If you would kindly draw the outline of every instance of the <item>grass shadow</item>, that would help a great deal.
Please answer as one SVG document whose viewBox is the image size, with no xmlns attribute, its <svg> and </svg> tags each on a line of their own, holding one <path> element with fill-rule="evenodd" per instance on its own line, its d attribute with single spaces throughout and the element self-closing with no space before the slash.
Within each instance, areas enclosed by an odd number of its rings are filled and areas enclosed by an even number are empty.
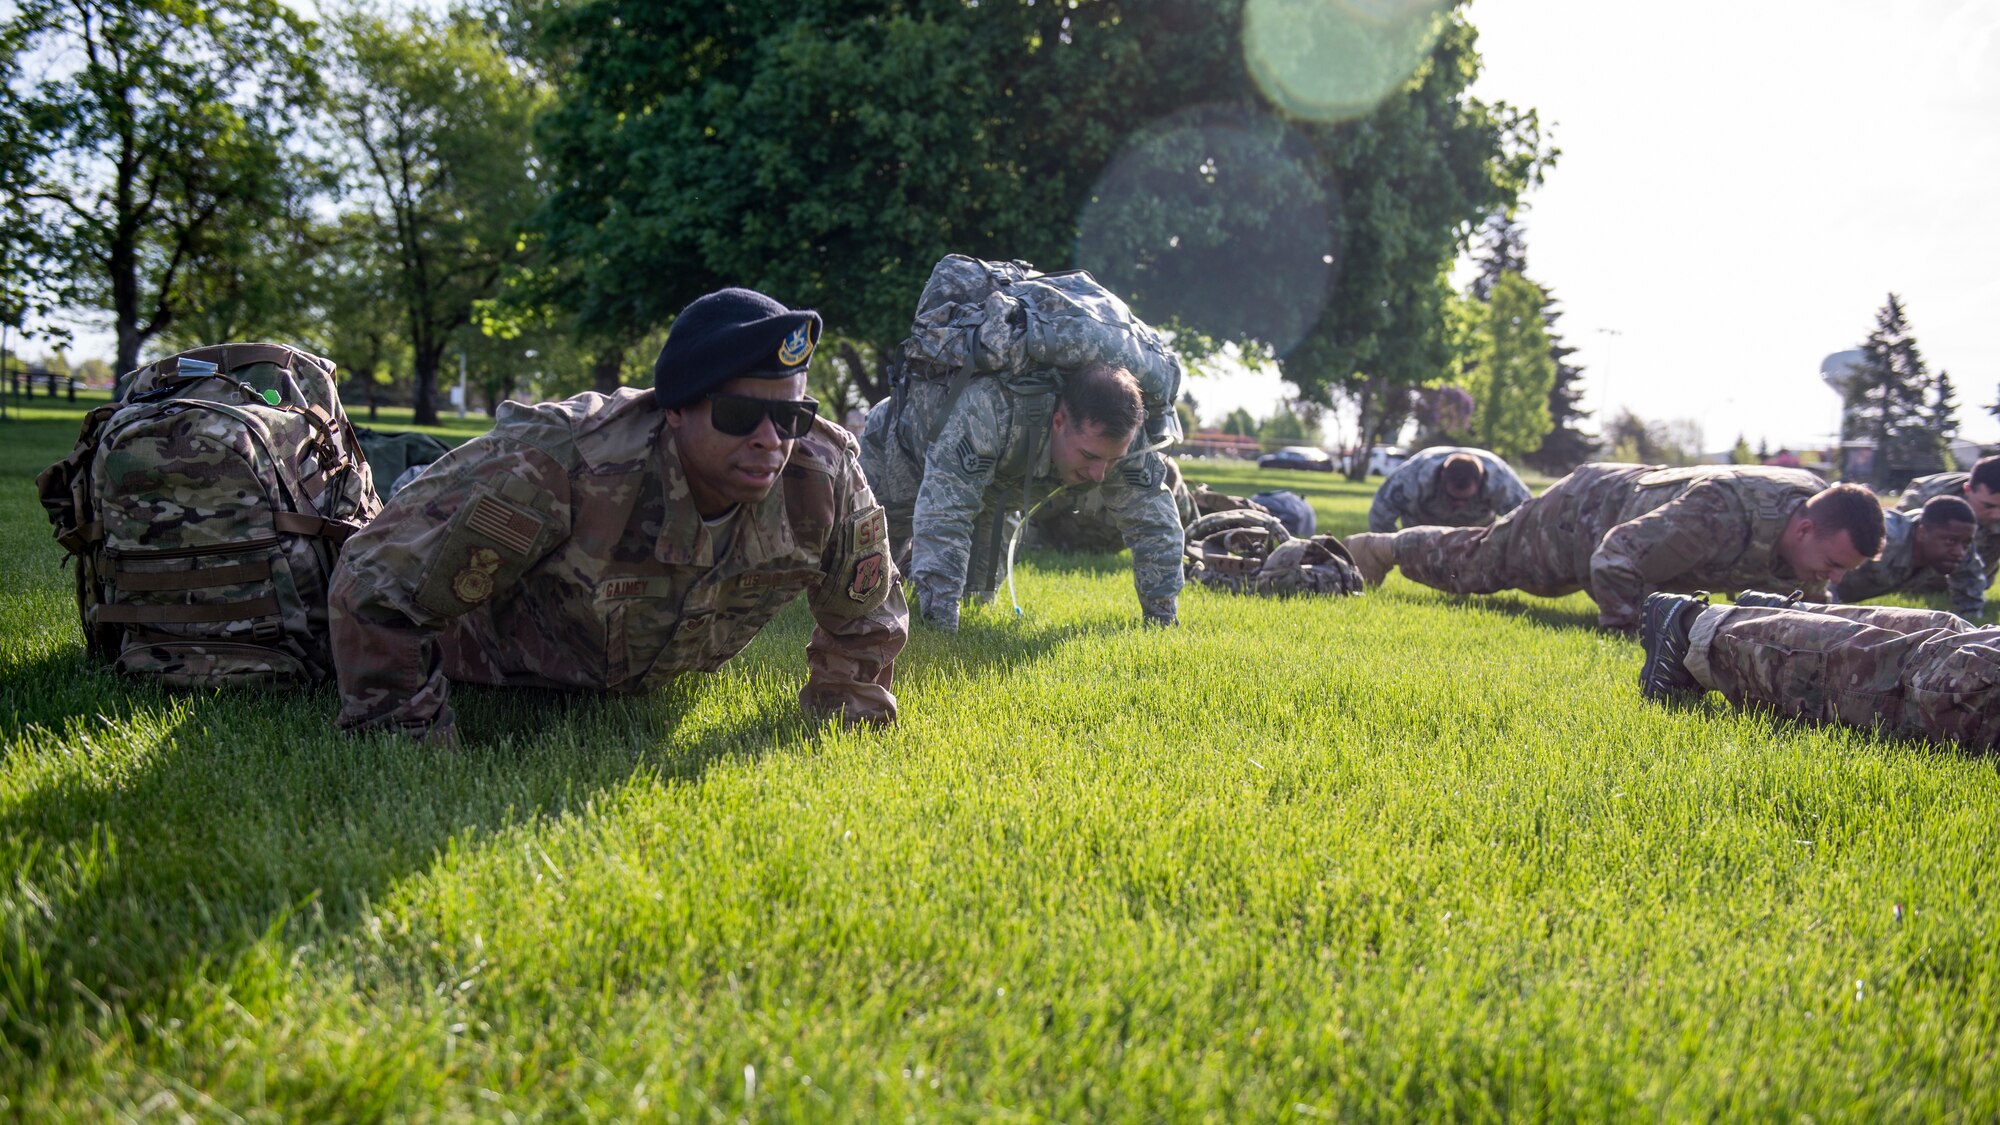
<svg viewBox="0 0 2000 1125">
<path fill-rule="evenodd" d="M 102 1021 L 139 1035 L 183 987 L 277 931 L 291 946 L 338 936 L 367 914 L 368 905 L 448 851 L 525 821 L 564 816 L 640 777 L 695 784 L 713 764 L 818 738 L 787 692 L 759 692 L 748 708 L 712 707 L 710 677 L 692 676 L 644 696 L 606 696 L 463 686 L 453 689 L 464 746 L 449 753 L 388 736 L 344 737 L 331 727 L 338 699 L 330 687 L 308 695 L 238 692 L 175 694 L 114 686 L 107 694 L 129 700 L 132 714 L 98 734 L 75 727 L 40 737 L 53 764 L 0 814 L 0 838 L 13 850 L 17 899 L 37 906 L 0 919 L 0 1034 L 24 1067 L 75 1033 L 94 1034 Z M 87 769 L 61 769 L 61 757 L 80 752 L 93 756 Z"/>
<path fill-rule="evenodd" d="M 1514 591 L 1489 595 L 1473 594 L 1452 594 L 1410 584 L 1401 589 L 1386 587 L 1390 597 L 1400 597 L 1410 602 L 1437 605 L 1463 613 L 1489 614 L 1523 620 L 1551 629 L 1577 630 L 1609 634 L 1597 622 L 1595 606 L 1567 608 L 1562 604 L 1571 594 L 1562 599 L 1544 599 Z"/>
</svg>

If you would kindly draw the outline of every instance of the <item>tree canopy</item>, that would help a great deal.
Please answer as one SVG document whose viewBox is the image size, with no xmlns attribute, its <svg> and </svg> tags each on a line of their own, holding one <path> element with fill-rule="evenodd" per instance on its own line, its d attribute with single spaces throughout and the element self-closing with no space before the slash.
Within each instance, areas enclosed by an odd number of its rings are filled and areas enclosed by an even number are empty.
<svg viewBox="0 0 2000 1125">
<path fill-rule="evenodd" d="M 9 97 L 18 120 L 1 145 L 20 170 L 11 196 L 31 212 L 42 234 L 33 249 L 43 262 L 41 276 L 61 278 L 65 300 L 108 312 L 116 332 L 119 370 L 130 370 L 147 340 L 168 329 L 187 307 L 190 280 L 239 254 L 243 237 L 279 209 L 287 181 L 288 137 L 304 120 L 315 93 L 314 44 L 306 22 L 278 0 L 214 0 L 198 5 L 169 0 L 21 0 L 0 28 L 0 54 L 14 66 L 30 55 L 43 63 L 42 73 L 18 76 Z"/>
<path fill-rule="evenodd" d="M 1236 43 L 1242 0 L 1029 5 L 920 0 L 886 6 L 834 0 L 803 6 L 766 0 L 711 6 L 608 0 L 541 10 L 539 26 L 574 67 L 542 129 L 555 186 L 537 221 L 556 282 L 544 289 L 588 333 L 612 335 L 662 323 L 693 297 L 722 283 L 749 284 L 824 312 L 830 333 L 870 344 L 879 356 L 907 332 L 913 304 L 933 262 L 948 252 L 1026 259 L 1045 269 L 1084 264 L 1129 297 L 1141 316 L 1178 329 L 1188 351 L 1230 339 L 1281 356 L 1284 374 L 1309 401 L 1377 379 L 1407 389 L 1438 372 L 1447 358 L 1436 324 L 1450 262 L 1475 220 L 1514 199 L 1551 159 L 1532 112 L 1482 104 L 1465 93 L 1478 68 L 1472 28 L 1458 15 L 1442 18 L 1408 82 L 1360 120 L 1326 124 L 1284 117 L 1263 103 Z"/>
</svg>

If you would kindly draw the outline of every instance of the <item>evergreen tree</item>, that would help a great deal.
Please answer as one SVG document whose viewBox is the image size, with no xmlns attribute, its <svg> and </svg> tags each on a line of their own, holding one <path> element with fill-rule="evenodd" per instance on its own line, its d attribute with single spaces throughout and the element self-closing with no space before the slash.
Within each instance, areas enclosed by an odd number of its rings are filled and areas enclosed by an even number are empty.
<svg viewBox="0 0 2000 1125">
<path fill-rule="evenodd" d="M 1260 428 L 1254 418 L 1246 409 L 1239 407 L 1226 417 L 1221 427 L 1221 432 L 1226 435 L 1235 436 L 1255 436 Z"/>
<path fill-rule="evenodd" d="M 1546 401 L 1555 379 L 1555 366 L 1541 312 L 1545 295 L 1540 287 L 1515 273 L 1503 273 L 1493 286 L 1476 365 L 1470 372 L 1466 386 L 1475 401 L 1474 433 L 1481 444 L 1506 458 L 1517 458 L 1537 447 L 1551 425 Z"/>
<path fill-rule="evenodd" d="M 1495 212 L 1482 224 L 1480 249 L 1474 254 L 1481 271 L 1471 284 L 1470 294 L 1481 303 L 1490 300 L 1492 289 L 1503 274 L 1510 273 L 1526 275 L 1527 255 L 1525 241 L 1525 228 L 1506 212 Z"/>
<path fill-rule="evenodd" d="M 1951 416 L 1955 410 L 1948 379 L 1930 377 L 1899 297 L 1891 293 L 1877 316 L 1876 326 L 1861 346 L 1862 360 L 1852 368 L 1845 388 L 1842 441 L 1872 440 L 1875 446 L 1874 469 L 1871 482 L 1879 491 L 1915 476 L 1942 470 L 1946 433 L 1934 427 L 1956 428 Z"/>
<path fill-rule="evenodd" d="M 1563 314 L 1551 290 L 1539 285 L 1541 318 L 1549 343 L 1549 353 L 1556 372 L 1546 406 L 1551 427 L 1536 447 L 1522 455 L 1524 461 L 1537 469 L 1555 475 L 1563 474 L 1592 457 L 1599 440 L 1578 425 L 1590 412 L 1581 409 L 1583 368 L 1569 361 L 1576 349 L 1565 344 L 1554 326 Z M 1490 301 L 1493 288 L 1508 272 L 1525 278 L 1527 266 L 1526 227 L 1511 215 L 1499 211 L 1488 218 L 1481 228 L 1481 244 L 1474 257 L 1481 271 L 1468 288 L 1470 297 L 1481 302 Z M 1477 360 L 1466 360 L 1466 373 Z"/>
<path fill-rule="evenodd" d="M 1547 406 L 1552 428 L 1544 436 L 1539 446 L 1523 458 L 1530 466 L 1552 475 L 1565 474 L 1591 458 L 1598 444 L 1596 436 L 1581 428 L 1580 423 L 1591 415 L 1580 407 L 1584 391 L 1582 381 L 1583 369 L 1568 359 L 1577 350 L 1565 344 L 1554 326 L 1562 314 L 1552 293 L 1545 288 L 1542 316 L 1550 342 L 1550 354 L 1555 366 L 1555 379 L 1550 389 Z"/>
<path fill-rule="evenodd" d="M 1739 438 L 1732 449 L 1730 460 L 1732 464 L 1747 465 L 1759 463 L 1759 458 L 1752 450 L 1744 435 L 1739 434 Z"/>
<path fill-rule="evenodd" d="M 1956 403 L 1954 390 L 1948 372 L 1941 370 L 1932 384 L 1926 410 L 1926 431 L 1936 440 L 1941 465 L 1948 460 L 1948 451 L 1951 441 L 1957 436 Z"/>
</svg>

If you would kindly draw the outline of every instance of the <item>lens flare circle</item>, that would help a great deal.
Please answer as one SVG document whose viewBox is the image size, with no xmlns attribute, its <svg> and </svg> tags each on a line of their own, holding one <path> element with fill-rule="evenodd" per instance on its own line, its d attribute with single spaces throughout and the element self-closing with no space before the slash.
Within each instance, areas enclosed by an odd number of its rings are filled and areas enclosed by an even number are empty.
<svg viewBox="0 0 2000 1125">
<path fill-rule="evenodd" d="M 1323 123 L 1350 120 L 1363 116 L 1414 76 L 1434 44 L 1452 8 L 1451 0 L 1246 0 L 1241 39 L 1246 67 L 1269 102 L 1294 116 Z"/>
<path fill-rule="evenodd" d="M 1282 357 L 1312 329 L 1326 304 L 1336 272 L 1334 230 L 1339 198 L 1322 160 L 1298 131 L 1266 111 L 1211 106 L 1188 109 L 1136 131 L 1100 176 L 1079 217 L 1076 260 L 1154 325 L 1175 325 L 1222 340 L 1255 340 Z"/>
</svg>

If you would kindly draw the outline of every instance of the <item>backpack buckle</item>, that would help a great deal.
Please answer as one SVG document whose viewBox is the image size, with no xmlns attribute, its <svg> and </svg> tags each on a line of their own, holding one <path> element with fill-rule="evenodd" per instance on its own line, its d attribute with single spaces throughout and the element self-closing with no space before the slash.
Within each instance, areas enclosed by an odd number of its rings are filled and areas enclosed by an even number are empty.
<svg viewBox="0 0 2000 1125">
<path fill-rule="evenodd" d="M 260 618 L 254 622 L 250 634 L 252 639 L 260 643 L 271 644 L 281 639 L 283 635 L 283 627 L 281 621 L 270 618 Z"/>
</svg>

